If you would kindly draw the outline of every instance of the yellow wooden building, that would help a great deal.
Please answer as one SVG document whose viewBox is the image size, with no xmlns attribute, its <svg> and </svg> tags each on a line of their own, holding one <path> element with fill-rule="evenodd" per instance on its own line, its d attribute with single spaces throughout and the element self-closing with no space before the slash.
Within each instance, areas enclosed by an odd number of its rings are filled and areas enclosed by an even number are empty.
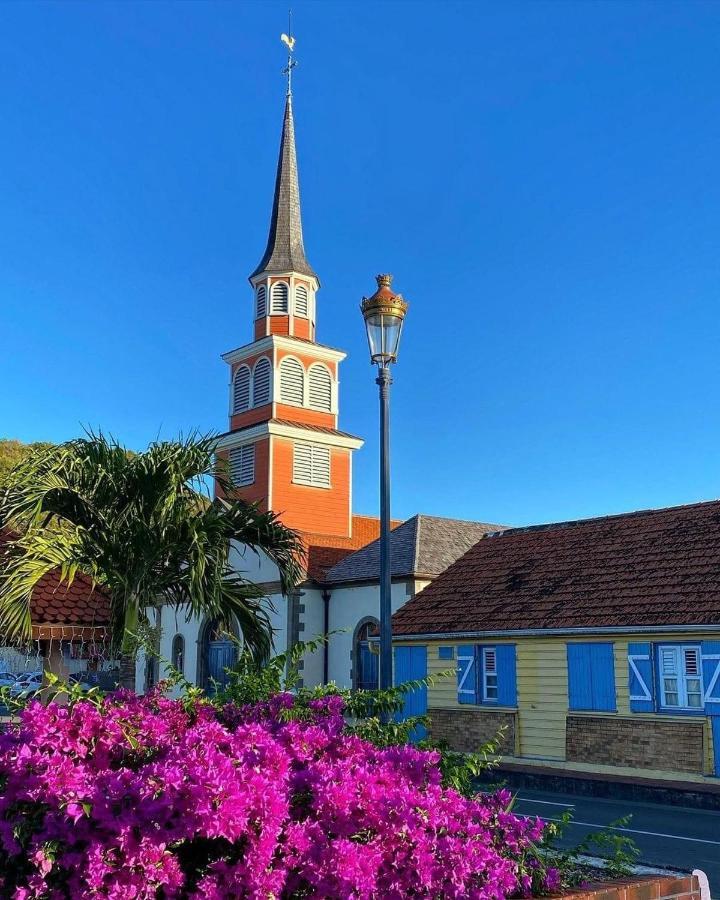
<svg viewBox="0 0 720 900">
<path fill-rule="evenodd" d="M 503 729 L 505 760 L 528 768 L 643 776 L 700 783 L 720 776 L 720 502 L 714 502 L 588 520 L 508 530 L 485 537 L 392 617 L 397 680 L 453 670 L 453 676 L 440 679 L 412 702 L 413 713 L 427 707 L 433 736 L 460 750 L 471 751 Z"/>
</svg>

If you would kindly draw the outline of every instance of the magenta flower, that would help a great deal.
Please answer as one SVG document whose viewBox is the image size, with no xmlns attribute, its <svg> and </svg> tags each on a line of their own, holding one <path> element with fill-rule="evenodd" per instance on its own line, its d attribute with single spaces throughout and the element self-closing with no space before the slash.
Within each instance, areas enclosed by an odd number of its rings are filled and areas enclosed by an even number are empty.
<svg viewBox="0 0 720 900">
<path fill-rule="evenodd" d="M 156 692 L 143 698 L 120 691 L 97 704 L 82 700 L 69 707 L 32 703 L 0 741 L 0 893 L 13 898 L 183 898 L 290 898 L 294 896 L 372 898 L 440 897 L 493 900 L 530 893 L 532 844 L 542 839 L 544 824 L 506 812 L 511 797 L 506 792 L 469 799 L 442 787 L 438 753 L 407 746 L 381 749 L 346 732 L 341 696 L 311 702 L 311 717 L 292 719 L 294 696 L 280 693 L 267 702 L 241 708 L 197 703 L 191 709 Z M 545 871 L 543 890 L 554 891 L 561 882 L 557 869 Z"/>
</svg>

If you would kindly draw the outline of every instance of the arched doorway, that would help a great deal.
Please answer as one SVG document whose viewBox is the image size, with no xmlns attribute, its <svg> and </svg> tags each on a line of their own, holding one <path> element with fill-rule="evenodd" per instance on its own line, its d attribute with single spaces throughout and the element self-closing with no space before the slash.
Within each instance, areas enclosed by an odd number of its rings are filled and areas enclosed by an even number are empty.
<svg viewBox="0 0 720 900">
<path fill-rule="evenodd" d="M 379 625 L 378 620 L 372 617 L 367 617 L 359 622 L 355 630 L 353 642 L 353 688 L 361 690 L 373 690 L 378 688 L 379 654 L 371 651 L 369 639 L 371 635 L 376 633 Z"/>
<path fill-rule="evenodd" d="M 228 681 L 227 669 L 232 667 L 237 662 L 238 654 L 238 628 L 217 617 L 211 620 L 206 620 L 201 629 L 199 638 L 198 667 L 197 684 L 209 693 L 214 693 L 217 689 L 225 687 Z"/>
</svg>

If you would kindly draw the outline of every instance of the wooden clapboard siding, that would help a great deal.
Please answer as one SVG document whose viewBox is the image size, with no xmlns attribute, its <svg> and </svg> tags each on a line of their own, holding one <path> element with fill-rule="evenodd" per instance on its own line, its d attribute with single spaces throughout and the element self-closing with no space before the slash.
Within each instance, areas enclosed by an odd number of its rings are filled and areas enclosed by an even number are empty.
<svg viewBox="0 0 720 900">
<path fill-rule="evenodd" d="M 567 694 L 567 668 L 565 642 L 554 640 L 536 639 L 517 642 L 517 663 L 520 755 L 550 759 L 563 759 L 565 755 L 565 723 L 568 705 Z"/>
<path fill-rule="evenodd" d="M 413 642 L 427 645 L 428 674 L 436 675 L 457 668 L 457 647 L 480 643 L 493 644 L 514 643 L 516 647 L 518 704 L 518 732 L 519 754 L 525 758 L 564 761 L 566 752 L 566 719 L 568 714 L 567 643 L 572 641 L 612 643 L 614 648 L 614 663 L 617 712 L 595 712 L 592 716 L 635 717 L 643 721 L 688 721 L 688 716 L 660 714 L 635 714 L 630 711 L 628 679 L 628 644 L 636 642 L 662 643 L 662 636 L 639 633 L 628 636 L 589 635 L 581 637 L 531 637 L 503 640 L 492 639 L 458 642 L 451 639 Z M 428 709 L 466 709 L 458 703 L 456 677 L 441 678 L 428 689 Z M 714 762 L 712 731 L 709 720 L 704 720 L 703 752 L 706 774 L 712 774 Z M 667 642 L 700 643 L 704 636 L 690 633 L 667 636 Z M 454 648 L 455 656 L 452 660 L 439 658 L 438 647 Z"/>
</svg>

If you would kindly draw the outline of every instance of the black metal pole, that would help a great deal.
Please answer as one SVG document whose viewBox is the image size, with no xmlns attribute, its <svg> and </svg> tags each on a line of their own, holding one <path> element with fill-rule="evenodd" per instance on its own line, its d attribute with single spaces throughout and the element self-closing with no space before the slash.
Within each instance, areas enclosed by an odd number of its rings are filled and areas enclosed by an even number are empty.
<svg viewBox="0 0 720 900">
<path fill-rule="evenodd" d="M 390 386 L 392 382 L 389 366 L 379 366 L 377 382 L 379 386 L 380 410 L 380 522 L 381 529 L 380 544 L 380 660 L 379 687 L 384 690 L 393 686 L 391 614 L 391 561 L 390 538 L 390 473 L 389 438 Z"/>
</svg>

